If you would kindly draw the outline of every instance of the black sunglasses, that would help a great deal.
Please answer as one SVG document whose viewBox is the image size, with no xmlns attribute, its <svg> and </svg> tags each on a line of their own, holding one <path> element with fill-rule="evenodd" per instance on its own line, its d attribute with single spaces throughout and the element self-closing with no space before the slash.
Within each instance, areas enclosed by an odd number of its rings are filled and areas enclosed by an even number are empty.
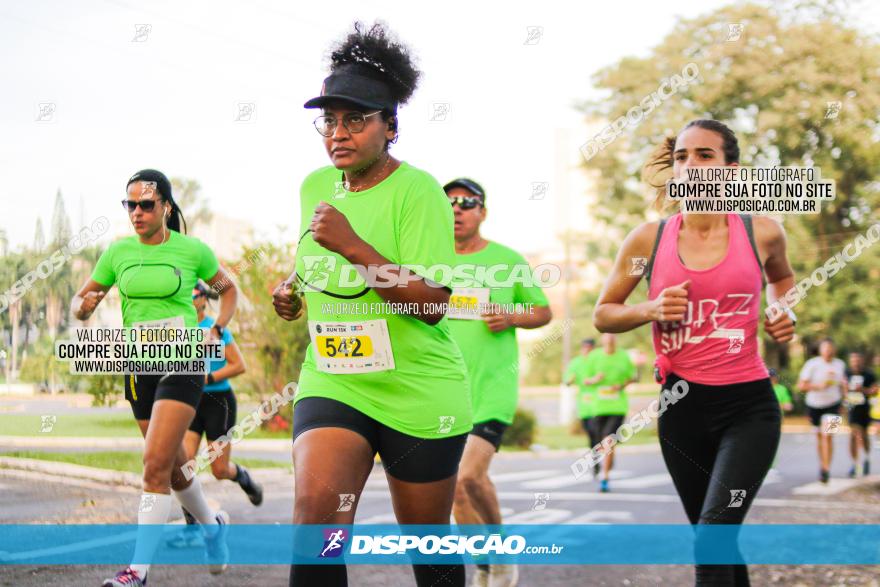
<svg viewBox="0 0 880 587">
<path fill-rule="evenodd" d="M 145 199 L 147 200 L 122 200 L 121 202 L 123 207 L 126 208 L 129 213 L 133 213 L 139 205 L 144 212 L 149 212 L 153 210 L 156 204 L 156 200 Z"/>
<path fill-rule="evenodd" d="M 459 196 L 455 197 L 448 197 L 450 204 L 453 206 L 457 203 L 462 210 L 467 210 L 472 209 L 478 206 L 482 206 L 482 199 L 476 196 Z"/>
</svg>

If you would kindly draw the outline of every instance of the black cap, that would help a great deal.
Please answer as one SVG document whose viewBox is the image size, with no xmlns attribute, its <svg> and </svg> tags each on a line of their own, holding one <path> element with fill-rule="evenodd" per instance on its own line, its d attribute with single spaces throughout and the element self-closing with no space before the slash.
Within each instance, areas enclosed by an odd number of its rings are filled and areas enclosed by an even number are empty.
<svg viewBox="0 0 880 587">
<path fill-rule="evenodd" d="M 320 108 L 334 100 L 346 101 L 356 105 L 371 109 L 397 111 L 398 104 L 392 95 L 391 88 L 381 78 L 382 74 L 373 68 L 355 63 L 340 65 L 324 80 L 320 96 L 311 99 L 304 103 L 305 108 Z"/>
<path fill-rule="evenodd" d="M 595 346 L 595 339 L 591 338 L 586 338 L 581 341 L 582 346 L 588 344 L 594 346 Z"/>
<path fill-rule="evenodd" d="M 126 189 L 133 183 L 138 181 L 151 182 L 155 183 L 158 190 L 163 200 L 172 200 L 172 191 L 171 184 L 167 177 L 160 171 L 152 169 L 145 169 L 135 173 L 129 179 L 126 185 Z"/>
<path fill-rule="evenodd" d="M 457 187 L 463 188 L 480 197 L 485 202 L 486 195 L 482 186 L 472 179 L 462 177 L 452 180 L 443 186 L 444 191 L 448 193 L 450 189 Z"/>
</svg>

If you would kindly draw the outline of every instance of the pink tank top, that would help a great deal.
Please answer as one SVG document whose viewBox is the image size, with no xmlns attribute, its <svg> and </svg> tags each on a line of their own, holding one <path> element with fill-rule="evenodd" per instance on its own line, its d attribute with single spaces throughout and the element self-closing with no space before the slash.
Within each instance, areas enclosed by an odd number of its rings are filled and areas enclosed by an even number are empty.
<svg viewBox="0 0 880 587">
<path fill-rule="evenodd" d="M 728 214 L 728 247 L 724 259 L 713 267 L 705 270 L 687 269 L 679 258 L 677 246 L 682 217 L 679 212 L 668 219 L 655 255 L 649 289 L 649 299 L 654 300 L 663 289 L 691 280 L 688 297 L 688 306 L 684 321 L 674 323 L 653 321 L 652 328 L 654 349 L 657 356 L 655 364 L 659 369 L 662 382 L 671 371 L 689 381 L 709 385 L 722 385 L 752 381 L 767 378 L 769 373 L 758 351 L 757 335 L 762 287 L 762 272 L 752 248 L 742 219 L 737 214 Z"/>
</svg>

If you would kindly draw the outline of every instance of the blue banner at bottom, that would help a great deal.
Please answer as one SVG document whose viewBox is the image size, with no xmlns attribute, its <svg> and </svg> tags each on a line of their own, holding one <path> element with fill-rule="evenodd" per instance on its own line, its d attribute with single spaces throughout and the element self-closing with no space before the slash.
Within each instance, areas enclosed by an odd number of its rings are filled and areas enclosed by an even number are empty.
<svg viewBox="0 0 880 587">
<path fill-rule="evenodd" d="M 235 525 L 226 526 L 221 534 L 207 536 L 207 540 L 225 542 L 229 564 L 444 564 L 469 563 L 563 565 L 702 564 L 783 564 L 880 565 L 880 525 L 521 525 L 488 526 L 408 525 Z M 63 564 L 127 564 L 133 561 L 136 541 L 140 557 L 156 548 L 147 562 L 159 564 L 204 564 L 206 547 L 194 544 L 205 540 L 202 528 L 177 525 L 151 526 L 123 525 L 0 525 L 0 564 L 40 565 Z"/>
</svg>

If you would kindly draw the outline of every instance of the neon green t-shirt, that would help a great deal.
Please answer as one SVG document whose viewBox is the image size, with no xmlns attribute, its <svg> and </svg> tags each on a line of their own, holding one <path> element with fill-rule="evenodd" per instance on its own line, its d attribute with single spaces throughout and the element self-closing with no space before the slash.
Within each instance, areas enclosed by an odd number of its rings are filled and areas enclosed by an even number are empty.
<svg viewBox="0 0 880 587">
<path fill-rule="evenodd" d="M 780 404 L 791 403 L 792 399 L 789 391 L 783 384 L 777 383 L 772 386 L 775 393 L 776 397 Z"/>
<path fill-rule="evenodd" d="M 483 320 L 449 319 L 449 328 L 464 357 L 470 379 L 473 408 L 473 422 L 478 423 L 494 419 L 507 424 L 512 424 L 517 403 L 519 371 L 518 348 L 515 327 L 496 333 L 491 332 Z M 488 288 L 488 303 L 503 305 L 513 304 L 547 306 L 548 302 L 542 290 L 531 277 L 531 270 L 522 255 L 493 241 L 481 250 L 470 254 L 456 254 L 456 268 L 469 268 L 453 278 L 453 287 Z M 476 267 L 493 268 L 491 272 L 477 272 Z M 528 306 L 519 306 L 522 311 L 527 312 Z"/>
<path fill-rule="evenodd" d="M 584 393 L 589 394 L 592 416 L 617 415 L 625 415 L 628 411 L 628 398 L 625 390 L 615 391 L 607 390 L 608 386 L 627 384 L 635 376 L 635 368 L 627 352 L 623 350 L 617 350 L 611 355 L 607 354 L 603 348 L 596 348 L 587 357 L 585 372 L 585 377 L 593 377 L 601 372 L 605 376 L 599 383 L 586 386 Z"/>
<path fill-rule="evenodd" d="M 463 358 L 449 331 L 447 317 L 433 326 L 405 314 L 389 312 L 374 288 L 354 299 L 340 299 L 326 294 L 355 296 L 366 288 L 363 279 L 356 275 L 345 258 L 318 245 L 307 231 L 316 206 L 323 201 L 333 206 L 346 216 L 356 233 L 392 263 L 411 266 L 453 265 L 454 260 L 453 214 L 443 189 L 431 175 L 402 162 L 398 169 L 377 185 L 360 192 L 347 192 L 342 187 L 342 172 L 331 166 L 312 172 L 301 186 L 301 237 L 296 256 L 296 273 L 318 291 L 308 287 L 305 294 L 309 323 L 328 322 L 344 323 L 385 320 L 394 363 L 394 369 L 357 373 L 329 373 L 318 369 L 314 339 L 307 348 L 295 402 L 307 397 L 323 397 L 340 401 L 400 432 L 421 438 L 440 438 L 467 433 L 472 427 L 470 391 Z M 451 271 L 415 271 L 442 285 L 449 285 Z M 359 304 L 361 310 L 353 313 L 354 307 L 341 304 Z"/>
<path fill-rule="evenodd" d="M 578 387 L 576 402 L 579 419 L 587 419 L 594 416 L 592 408 L 592 396 L 586 393 L 586 387 L 582 382 L 586 377 L 587 355 L 579 354 L 571 359 L 563 375 L 563 382 L 570 382 Z"/>
<path fill-rule="evenodd" d="M 105 286 L 117 285 L 120 293 L 124 327 L 128 327 L 135 323 L 179 317 L 183 316 L 185 328 L 198 328 L 197 314 L 192 302 L 192 291 L 199 278 L 206 281 L 213 279 L 219 269 L 219 264 L 212 250 L 200 240 L 171 230 L 169 240 L 159 245 L 148 245 L 141 243 L 138 236 L 125 237 L 114 242 L 101 254 L 90 279 Z"/>
</svg>

